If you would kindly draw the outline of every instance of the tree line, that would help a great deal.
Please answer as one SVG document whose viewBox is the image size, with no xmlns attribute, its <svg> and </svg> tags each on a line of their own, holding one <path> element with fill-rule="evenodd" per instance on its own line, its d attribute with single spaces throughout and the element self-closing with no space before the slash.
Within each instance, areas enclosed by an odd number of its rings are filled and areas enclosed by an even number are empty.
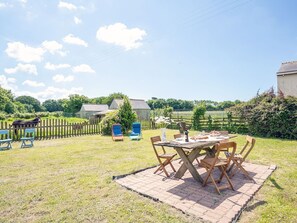
<svg viewBox="0 0 297 223">
<path fill-rule="evenodd" d="M 157 98 L 153 98 L 147 101 L 147 102 L 149 106 L 153 109 L 163 109 L 167 107 L 171 107 L 175 110 L 184 110 L 186 111 L 193 110 L 195 106 L 200 104 L 204 104 L 207 111 L 221 111 L 241 103 L 242 102 L 238 100 L 232 101 L 227 101 L 219 102 L 208 100 L 192 100 L 194 101 L 187 100 L 175 99 L 171 98 L 167 99 Z"/>
<path fill-rule="evenodd" d="M 81 109 L 82 104 L 106 104 L 110 105 L 113 99 L 122 99 L 126 96 L 121 93 L 113 93 L 107 96 L 96 97 L 94 98 L 89 98 L 83 95 L 74 94 L 69 96 L 67 99 L 57 99 L 59 100 L 51 99 L 46 100 L 42 103 L 37 99 L 33 97 L 29 96 L 21 96 L 15 97 L 11 91 L 5 89 L 0 86 L 0 113 L 3 115 L 7 114 L 24 113 L 47 112 L 55 112 L 60 111 L 68 114 L 73 115 Z"/>
</svg>

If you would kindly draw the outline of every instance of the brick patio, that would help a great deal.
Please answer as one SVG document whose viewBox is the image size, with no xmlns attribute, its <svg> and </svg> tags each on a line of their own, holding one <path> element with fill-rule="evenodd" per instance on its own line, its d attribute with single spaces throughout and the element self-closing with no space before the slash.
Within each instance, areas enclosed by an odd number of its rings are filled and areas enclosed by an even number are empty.
<svg viewBox="0 0 297 223">
<path fill-rule="evenodd" d="M 149 197 L 157 201 L 160 201 L 170 205 L 186 213 L 200 218 L 203 220 L 213 222 L 230 222 L 237 220 L 242 211 L 257 191 L 260 189 L 264 182 L 276 168 L 275 166 L 268 166 L 245 163 L 244 167 L 254 179 L 256 183 L 246 178 L 241 173 L 237 173 L 232 179 L 235 191 L 228 189 L 222 190 L 220 196 L 216 192 L 214 186 L 210 184 L 202 188 L 202 184 L 195 181 L 187 170 L 182 179 L 176 179 L 171 173 L 171 177 L 167 178 L 163 172 L 157 174 L 153 174 L 156 167 L 150 168 L 136 173 L 121 177 L 115 177 L 115 181 L 121 185 L 127 188 L 137 192 L 142 195 Z M 196 167 L 200 175 L 204 178 L 206 170 L 197 166 Z M 178 160 L 172 162 L 177 170 L 180 165 Z M 166 167 L 169 172 L 172 171 L 170 167 Z M 226 180 L 224 179 L 220 184 L 225 184 Z M 215 174 L 219 174 L 217 171 Z"/>
</svg>

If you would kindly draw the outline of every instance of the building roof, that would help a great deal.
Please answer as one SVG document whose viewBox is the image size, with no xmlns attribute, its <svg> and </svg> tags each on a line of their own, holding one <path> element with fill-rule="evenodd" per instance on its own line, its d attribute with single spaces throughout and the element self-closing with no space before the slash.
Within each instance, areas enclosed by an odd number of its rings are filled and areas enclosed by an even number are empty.
<svg viewBox="0 0 297 223">
<path fill-rule="evenodd" d="M 84 111 L 91 111 L 95 112 L 104 111 L 108 110 L 108 105 L 104 104 L 83 104 L 81 108 L 81 112 L 84 108 Z"/>
<path fill-rule="evenodd" d="M 148 104 L 147 104 L 145 100 L 141 99 L 129 99 L 132 107 L 132 109 L 144 109 L 149 110 L 151 109 Z M 122 105 L 123 103 L 123 99 L 114 99 L 114 100 L 118 106 Z"/>
<path fill-rule="evenodd" d="M 293 61 L 289 62 L 286 62 L 282 63 L 280 68 L 278 72 L 277 73 L 278 76 L 282 75 L 297 74 L 297 61 Z"/>
</svg>

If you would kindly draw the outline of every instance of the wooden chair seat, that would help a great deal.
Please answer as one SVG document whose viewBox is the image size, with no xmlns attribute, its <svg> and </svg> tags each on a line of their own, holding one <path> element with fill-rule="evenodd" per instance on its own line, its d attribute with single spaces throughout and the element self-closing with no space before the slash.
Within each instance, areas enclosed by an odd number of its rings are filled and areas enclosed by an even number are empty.
<svg viewBox="0 0 297 223">
<path fill-rule="evenodd" d="M 212 165 L 215 159 L 216 158 L 205 158 L 201 160 L 201 164 L 203 165 L 210 166 Z M 217 158 L 219 159 L 215 162 L 214 166 L 217 166 L 215 167 L 220 166 L 226 165 L 228 164 L 228 160 L 226 159 Z"/>
<path fill-rule="evenodd" d="M 236 159 L 238 160 L 243 159 L 243 156 L 240 154 L 234 154 L 233 160 Z M 225 152 L 226 157 L 230 157 L 232 155 L 228 152 Z"/>
<path fill-rule="evenodd" d="M 175 156 L 178 154 L 162 154 L 158 156 L 161 158 L 170 158 Z"/>
</svg>

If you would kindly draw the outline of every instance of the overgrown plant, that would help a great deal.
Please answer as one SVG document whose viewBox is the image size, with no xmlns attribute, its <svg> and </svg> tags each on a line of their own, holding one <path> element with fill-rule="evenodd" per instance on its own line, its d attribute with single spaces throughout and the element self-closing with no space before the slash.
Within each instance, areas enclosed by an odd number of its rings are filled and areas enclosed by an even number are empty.
<svg viewBox="0 0 297 223">
<path fill-rule="evenodd" d="M 234 114 L 238 115 L 242 118 L 247 122 L 249 131 L 251 134 L 268 137 L 272 137 L 293 139 L 297 139 L 297 97 L 287 97 L 285 98 L 281 95 L 277 96 L 271 88 L 270 90 L 256 96 L 256 97 L 245 103 L 240 104 L 230 109 Z"/>
<path fill-rule="evenodd" d="M 112 125 L 120 122 L 118 114 L 120 112 L 117 110 L 111 112 L 106 114 L 106 115 L 101 121 L 99 124 L 100 126 L 102 136 L 103 135 L 111 135 L 111 129 Z"/>
<path fill-rule="evenodd" d="M 204 103 L 202 103 L 196 106 L 195 107 L 193 111 L 193 121 L 192 125 L 195 131 L 196 130 L 201 130 L 201 125 L 200 121 L 203 117 L 204 119 L 204 115 L 206 111 L 206 108 Z"/>
</svg>

